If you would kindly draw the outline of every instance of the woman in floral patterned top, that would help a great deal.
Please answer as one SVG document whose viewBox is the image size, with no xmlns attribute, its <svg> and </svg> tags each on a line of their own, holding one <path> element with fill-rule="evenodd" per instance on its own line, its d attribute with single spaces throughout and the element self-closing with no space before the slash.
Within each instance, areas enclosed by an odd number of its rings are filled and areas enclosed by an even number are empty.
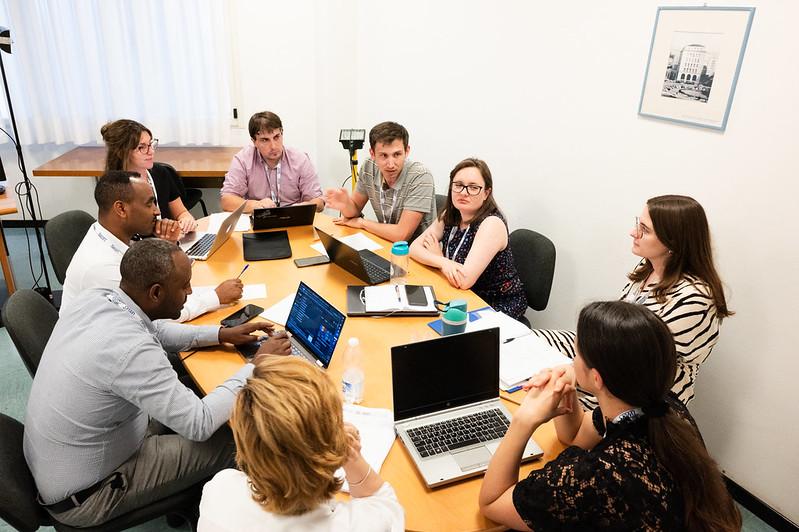
<svg viewBox="0 0 799 532">
<path fill-rule="evenodd" d="M 508 230 L 506 222 L 493 197 L 493 183 L 490 171 L 486 163 L 480 159 L 468 158 L 457 164 L 450 174 L 449 192 L 444 209 L 437 220 L 412 243 L 410 252 L 413 259 L 424 264 L 439 268 L 451 285 L 461 289 L 471 289 L 496 310 L 518 319 L 523 315 L 527 307 L 523 286 L 516 269 L 508 242 Z"/>
</svg>

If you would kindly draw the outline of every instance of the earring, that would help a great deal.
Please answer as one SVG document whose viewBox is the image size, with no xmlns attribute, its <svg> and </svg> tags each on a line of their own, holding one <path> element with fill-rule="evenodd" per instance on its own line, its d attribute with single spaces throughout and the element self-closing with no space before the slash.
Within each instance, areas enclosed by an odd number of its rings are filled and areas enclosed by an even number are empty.
<svg viewBox="0 0 799 532">
<path fill-rule="evenodd" d="M 673 251 L 669 249 L 668 252 L 669 255 L 672 255 L 673 253 Z"/>
</svg>

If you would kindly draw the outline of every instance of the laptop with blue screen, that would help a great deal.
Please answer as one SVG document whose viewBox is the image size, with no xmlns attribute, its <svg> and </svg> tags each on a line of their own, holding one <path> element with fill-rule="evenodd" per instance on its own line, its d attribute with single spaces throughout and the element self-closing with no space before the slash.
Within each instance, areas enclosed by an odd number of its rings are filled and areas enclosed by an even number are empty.
<svg viewBox="0 0 799 532">
<path fill-rule="evenodd" d="M 300 282 L 286 324 L 286 329 L 291 335 L 292 355 L 301 357 L 318 366 L 326 369 L 329 365 L 342 330 L 346 316 L 303 282 Z M 261 344 L 256 342 L 239 347 L 239 351 L 247 358 L 254 356 Z"/>
</svg>

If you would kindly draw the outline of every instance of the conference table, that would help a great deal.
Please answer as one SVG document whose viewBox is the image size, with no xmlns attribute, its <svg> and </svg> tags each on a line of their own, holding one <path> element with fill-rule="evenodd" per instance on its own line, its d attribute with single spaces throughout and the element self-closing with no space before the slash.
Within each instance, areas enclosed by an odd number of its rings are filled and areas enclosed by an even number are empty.
<svg viewBox="0 0 799 532">
<path fill-rule="evenodd" d="M 396 438 L 380 472 L 381 476 L 393 486 L 405 510 L 407 530 L 443 531 L 505 530 L 479 514 L 478 497 L 482 475 L 434 489 L 428 489 L 400 440 Z M 242 277 L 244 284 L 264 283 L 267 287 L 266 299 L 245 301 L 204 315 L 192 322 L 199 324 L 216 323 L 245 304 L 253 302 L 267 309 L 296 290 L 299 281 L 303 281 L 341 311 L 346 313 L 346 285 L 363 285 L 359 279 L 332 263 L 297 269 L 292 259 L 319 254 L 309 246 L 317 241 L 312 226 L 287 228 L 293 257 L 279 260 L 252 262 Z M 349 337 L 359 338 L 364 354 L 365 386 L 363 406 L 392 409 L 390 350 L 392 346 L 439 337 L 427 324 L 432 317 L 348 317 L 327 372 L 334 383 L 340 383 L 343 370 L 343 353 Z M 233 346 L 215 346 L 181 354 L 188 371 L 201 390 L 206 394 L 239 369 L 246 362 Z M 192 286 L 216 285 L 223 280 L 236 277 L 244 266 L 242 233 L 235 233 L 209 260 L 193 262 Z M 439 300 L 466 299 L 471 310 L 487 305 L 475 293 L 451 287 L 437 271 L 410 260 L 408 284 L 432 285 Z M 543 459 L 523 465 L 520 471 L 520 478 L 557 456 L 564 448 L 555 436 L 554 425 L 551 421 L 539 428 L 533 437 L 545 452 Z M 338 237 L 359 232 L 354 229 L 335 225 L 329 216 L 317 212 L 314 225 Z M 365 233 L 369 238 L 382 245 L 377 254 L 389 259 L 390 243 L 372 234 Z M 509 397 L 503 393 L 503 400 L 510 410 L 514 411 L 524 392 L 518 392 Z"/>
<path fill-rule="evenodd" d="M 159 147 L 155 153 L 156 161 L 170 164 L 175 168 L 187 186 L 198 188 L 220 188 L 233 157 L 241 148 L 237 147 L 221 147 L 217 146 L 203 147 L 192 146 L 186 147 Z M 106 150 L 105 146 L 79 146 L 32 170 L 33 175 L 40 177 L 100 177 L 104 172 Z"/>
<path fill-rule="evenodd" d="M 10 296 L 15 290 L 15 283 L 7 252 L 7 247 L 2 229 L 0 227 L 0 264 L 7 287 L 7 292 Z M 18 212 L 15 200 L 6 196 L 6 192 L 0 195 L 0 216 L 7 214 L 12 214 Z"/>
</svg>

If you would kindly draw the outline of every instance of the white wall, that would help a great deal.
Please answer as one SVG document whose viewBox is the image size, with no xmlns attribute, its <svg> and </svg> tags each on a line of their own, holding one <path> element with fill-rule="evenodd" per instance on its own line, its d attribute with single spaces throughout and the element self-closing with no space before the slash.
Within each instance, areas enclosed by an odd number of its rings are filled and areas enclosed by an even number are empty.
<svg viewBox="0 0 799 532">
<path fill-rule="evenodd" d="M 779 1 L 728 2 L 724 5 L 754 5 L 757 9 L 727 129 L 722 133 L 638 117 L 637 108 L 657 6 L 683 2 L 654 1 L 542 3 L 458 1 L 354 2 L 345 0 L 266 3 L 250 0 L 231 3 L 230 31 L 233 45 L 241 127 L 255 110 L 276 110 L 285 123 L 287 143 L 307 150 L 317 165 L 324 187 L 340 182 L 348 171 L 346 154 L 336 141 L 340 127 L 370 127 L 381 120 L 398 120 L 411 130 L 412 158 L 427 163 L 444 191 L 449 169 L 460 159 L 473 154 L 487 160 L 495 176 L 495 192 L 513 227 L 529 227 L 550 236 L 559 256 L 549 309 L 530 317 L 538 327 L 573 327 L 578 309 L 590 299 L 615 298 L 634 262 L 627 232 L 648 197 L 664 193 L 691 194 L 703 204 L 710 219 L 719 268 L 736 315 L 724 323 L 720 341 L 700 377 L 693 409 L 711 451 L 729 476 L 794 521 L 799 523 L 799 504 L 791 489 L 799 475 L 799 432 L 790 385 L 799 371 L 799 358 L 788 333 L 797 326 L 799 244 L 794 216 L 799 195 L 794 139 L 799 110 L 792 100 L 799 82 L 795 22 L 799 17 L 799 4 Z M 76 182 L 72 197 L 60 186 L 39 180 L 47 217 L 87 193 Z M 47 161 L 48 147 L 34 149 L 38 163 Z M 239 131 L 238 140 L 245 144 L 248 133 Z"/>
</svg>

